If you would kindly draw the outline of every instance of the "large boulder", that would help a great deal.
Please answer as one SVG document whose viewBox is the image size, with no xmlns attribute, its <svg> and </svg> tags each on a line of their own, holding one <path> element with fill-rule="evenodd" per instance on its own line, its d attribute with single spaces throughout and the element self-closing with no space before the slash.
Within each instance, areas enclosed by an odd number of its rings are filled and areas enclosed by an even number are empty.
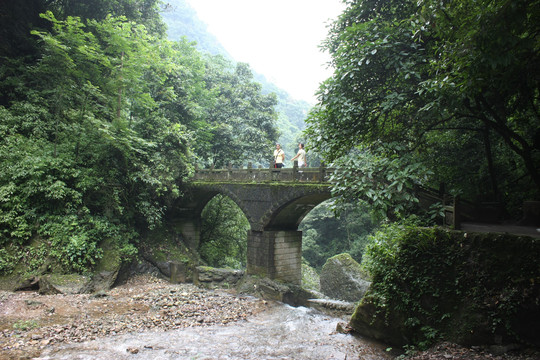
<svg viewBox="0 0 540 360">
<path fill-rule="evenodd" d="M 275 301 L 279 301 L 292 306 L 308 306 L 309 300 L 318 296 L 318 294 L 293 284 L 284 283 L 266 278 L 262 278 L 257 276 L 245 275 L 237 284 L 236 289 L 239 293 L 251 295 L 266 300 Z"/>
<path fill-rule="evenodd" d="M 85 289 L 89 282 L 89 278 L 87 276 L 76 274 L 48 274 L 40 277 L 38 282 L 39 284 L 39 294 L 43 295 L 66 294 L 75 294 L 86 293 Z"/>
<path fill-rule="evenodd" d="M 116 281 L 119 272 L 122 266 L 122 259 L 121 252 L 117 244 L 116 244 L 110 239 L 105 239 L 101 244 L 103 251 L 103 257 L 97 262 L 96 267 L 91 277 L 91 279 L 84 287 L 82 291 L 85 293 L 107 292 L 111 289 Z"/>
<path fill-rule="evenodd" d="M 116 269 L 106 270 L 94 273 L 91 280 L 89 281 L 83 289 L 83 293 L 89 293 L 106 292 L 110 290 L 115 282 L 119 271 L 119 265 Z"/>
<path fill-rule="evenodd" d="M 86 287 L 90 281 L 88 276 L 77 274 L 43 274 L 38 276 L 32 276 L 23 278 L 19 276 L 6 277 L 1 281 L 5 281 L 5 279 L 12 280 L 11 285 L 10 283 L 11 288 L 7 288 L 7 291 L 37 291 L 42 295 L 69 294 L 77 294 L 84 293 Z M 2 290 L 6 290 L 4 287 Z"/>
<path fill-rule="evenodd" d="M 370 285 L 369 277 L 361 270 L 360 264 L 353 259 L 349 254 L 343 253 L 328 259 L 322 269 L 320 276 L 320 291 L 325 295 L 333 299 L 337 299 L 352 302 L 356 302 L 360 301 L 366 292 Z"/>
<path fill-rule="evenodd" d="M 378 315 L 381 310 L 377 307 L 375 299 L 368 292 L 354 311 L 349 324 L 357 334 L 388 344 L 395 346 L 402 346 L 412 342 L 413 340 L 407 336 L 408 332 L 404 325 L 405 319 L 401 313 L 392 312 L 386 317 Z"/>
<path fill-rule="evenodd" d="M 191 281 L 195 275 L 194 272 L 195 268 L 199 262 L 198 254 L 191 249 L 187 248 L 181 236 L 172 229 L 161 227 L 146 234 L 143 238 L 139 246 L 139 263 L 144 262 L 148 271 L 154 273 L 158 270 L 158 277 L 162 277 L 174 283 L 181 283 Z M 125 278 L 136 273 L 140 273 L 142 268 L 136 264 L 131 264 L 128 268 L 124 268 L 120 277 Z M 129 271 L 129 274 L 124 274 L 125 271 Z"/>
<path fill-rule="evenodd" d="M 215 268 L 206 266 L 197 266 L 196 269 L 196 274 L 195 279 L 197 284 L 207 288 L 224 288 L 234 287 L 241 280 L 245 273 L 241 270 L 219 268 Z"/>
</svg>

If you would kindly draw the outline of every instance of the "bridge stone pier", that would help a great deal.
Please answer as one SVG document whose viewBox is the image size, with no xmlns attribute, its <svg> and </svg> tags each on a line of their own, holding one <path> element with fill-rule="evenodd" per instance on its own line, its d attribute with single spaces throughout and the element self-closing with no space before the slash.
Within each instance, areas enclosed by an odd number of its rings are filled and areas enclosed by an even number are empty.
<svg viewBox="0 0 540 360">
<path fill-rule="evenodd" d="M 302 232 L 297 229 L 305 215 L 317 205 L 331 197 L 329 179 L 333 169 L 321 168 L 304 168 L 300 169 L 296 167 L 280 169 L 222 169 L 198 170 L 195 175 L 189 193 L 175 207 L 174 219 L 177 229 L 182 235 L 187 245 L 193 249 L 198 247 L 200 236 L 201 213 L 207 203 L 217 194 L 223 194 L 232 199 L 244 213 L 250 224 L 250 229 L 247 234 L 247 273 L 280 280 L 288 283 L 301 284 L 302 244 Z"/>
<path fill-rule="evenodd" d="M 301 280 L 302 246 L 302 231 L 248 231 L 248 261 L 247 272 L 250 274 L 258 274 L 273 279 L 278 279 L 295 284 L 300 284 Z"/>
</svg>

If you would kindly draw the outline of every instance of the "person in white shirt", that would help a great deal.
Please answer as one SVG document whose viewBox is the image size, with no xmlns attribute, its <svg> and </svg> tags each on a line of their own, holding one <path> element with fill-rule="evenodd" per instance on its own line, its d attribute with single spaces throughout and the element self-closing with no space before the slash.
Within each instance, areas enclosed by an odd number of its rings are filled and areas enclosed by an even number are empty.
<svg viewBox="0 0 540 360">
<path fill-rule="evenodd" d="M 298 159 L 298 166 L 301 167 L 307 167 L 307 163 L 306 154 L 304 149 L 304 145 L 303 143 L 299 143 L 298 148 L 299 146 L 299 150 L 295 157 L 294 157 L 290 160 L 293 161 L 296 159 Z"/>
</svg>

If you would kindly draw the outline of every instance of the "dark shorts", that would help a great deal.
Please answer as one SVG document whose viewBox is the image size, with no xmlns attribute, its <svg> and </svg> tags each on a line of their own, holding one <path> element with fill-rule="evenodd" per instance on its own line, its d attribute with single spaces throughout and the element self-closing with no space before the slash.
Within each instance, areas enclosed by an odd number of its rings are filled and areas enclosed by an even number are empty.
<svg viewBox="0 0 540 360">
<path fill-rule="evenodd" d="M 283 167 L 283 163 L 276 163 L 274 164 L 275 168 L 282 168 Z"/>
</svg>

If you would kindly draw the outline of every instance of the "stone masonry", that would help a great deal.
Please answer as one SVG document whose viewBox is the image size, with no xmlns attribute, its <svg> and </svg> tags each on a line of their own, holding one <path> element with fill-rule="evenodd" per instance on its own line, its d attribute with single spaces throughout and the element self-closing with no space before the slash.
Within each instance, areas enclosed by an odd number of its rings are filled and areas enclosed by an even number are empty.
<svg viewBox="0 0 540 360">
<path fill-rule="evenodd" d="M 279 280 L 289 283 L 300 285 L 301 279 L 301 267 L 302 255 L 301 251 L 302 235 L 302 231 L 248 231 L 248 261 L 247 274 L 258 275 L 272 279 Z"/>
<path fill-rule="evenodd" d="M 217 194 L 224 194 L 236 203 L 246 216 L 251 228 L 247 235 L 248 239 L 247 260 L 247 273 L 285 282 L 299 285 L 301 281 L 301 255 L 302 233 L 297 229 L 304 216 L 317 205 L 331 197 L 330 188 L 327 177 L 331 171 L 324 168 L 298 170 L 296 167 L 282 171 L 274 169 L 250 169 L 242 171 L 234 171 L 230 169 L 223 171 L 199 171 L 189 191 L 173 208 L 168 215 L 185 244 L 194 250 L 198 247 L 200 236 L 200 217 L 206 203 Z"/>
</svg>

